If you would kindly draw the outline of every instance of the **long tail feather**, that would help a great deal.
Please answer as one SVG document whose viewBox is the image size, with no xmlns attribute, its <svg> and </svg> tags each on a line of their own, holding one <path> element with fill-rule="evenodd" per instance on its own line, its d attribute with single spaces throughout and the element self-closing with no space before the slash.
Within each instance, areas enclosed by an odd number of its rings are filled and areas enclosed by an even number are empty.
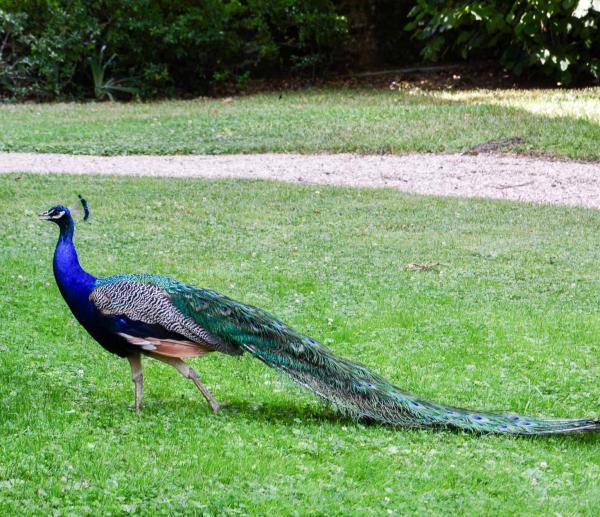
<svg viewBox="0 0 600 517">
<path fill-rule="evenodd" d="M 268 365 L 287 374 L 301 385 L 334 404 L 341 410 L 359 418 L 365 418 L 391 425 L 411 427 L 444 427 L 476 432 L 521 435 L 533 435 L 567 433 L 578 431 L 600 431 L 600 419 L 548 419 L 470 411 L 465 409 L 441 405 L 402 391 L 381 377 L 362 366 L 345 359 L 337 357 L 327 348 L 306 337 L 302 344 L 296 343 L 291 347 L 269 346 L 261 338 L 243 345 L 248 352 Z"/>
</svg>

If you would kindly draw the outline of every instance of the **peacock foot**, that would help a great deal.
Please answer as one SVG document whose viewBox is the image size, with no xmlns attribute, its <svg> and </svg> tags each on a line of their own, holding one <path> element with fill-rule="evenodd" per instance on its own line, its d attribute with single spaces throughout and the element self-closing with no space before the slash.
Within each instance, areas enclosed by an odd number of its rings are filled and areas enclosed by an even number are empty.
<svg viewBox="0 0 600 517">
<path fill-rule="evenodd" d="M 137 414 L 141 413 L 140 412 L 140 405 L 135 403 L 128 406 L 129 411 L 130 410 L 133 411 Z"/>
<path fill-rule="evenodd" d="M 220 402 L 221 403 L 214 401 L 216 402 L 210 402 L 209 404 L 214 414 L 215 413 L 228 406 L 230 404 L 226 401 Z"/>
</svg>

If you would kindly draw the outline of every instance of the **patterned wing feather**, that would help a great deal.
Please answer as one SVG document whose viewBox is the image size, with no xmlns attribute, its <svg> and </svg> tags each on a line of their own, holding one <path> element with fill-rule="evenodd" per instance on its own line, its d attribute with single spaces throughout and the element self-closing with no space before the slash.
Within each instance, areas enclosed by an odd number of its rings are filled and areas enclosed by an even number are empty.
<svg viewBox="0 0 600 517">
<path fill-rule="evenodd" d="M 151 325 L 159 325 L 169 331 L 182 336 L 193 342 L 208 346 L 212 350 L 234 355 L 242 353 L 237 347 L 231 347 L 223 343 L 186 314 L 182 313 L 173 303 L 167 291 L 162 287 L 146 281 L 139 281 L 132 274 L 131 278 L 115 277 L 100 278 L 89 298 L 105 316 L 125 316 L 131 320 Z M 162 345 L 165 347 L 170 343 L 166 342 Z M 130 338 L 130 343 L 135 344 Z"/>
</svg>

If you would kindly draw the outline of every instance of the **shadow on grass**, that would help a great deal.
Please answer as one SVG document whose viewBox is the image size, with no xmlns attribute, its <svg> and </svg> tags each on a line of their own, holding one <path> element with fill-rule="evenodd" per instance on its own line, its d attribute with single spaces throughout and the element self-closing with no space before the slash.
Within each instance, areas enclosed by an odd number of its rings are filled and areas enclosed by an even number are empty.
<svg viewBox="0 0 600 517">
<path fill-rule="evenodd" d="M 145 420 L 155 423 L 163 418 L 176 418 L 180 423 L 189 422 L 190 428 L 202 425 L 202 421 L 209 421 L 218 427 L 220 422 L 239 424 L 259 422 L 288 427 L 319 428 L 325 425 L 331 427 L 351 426 L 356 429 L 382 429 L 415 435 L 447 433 L 472 437 L 489 436 L 500 438 L 555 441 L 560 440 L 578 443 L 586 447 L 597 447 L 600 443 L 600 432 L 583 432 L 563 435 L 522 436 L 482 434 L 447 427 L 413 428 L 385 425 L 373 420 L 352 418 L 326 404 L 302 402 L 302 394 L 297 400 L 283 401 L 263 401 L 232 400 L 218 413 L 213 413 L 200 395 L 190 398 L 188 394 L 177 397 L 162 398 L 156 394 L 146 396 L 140 413 L 136 415 L 129 405 L 132 400 L 128 398 L 118 399 L 106 397 L 106 393 L 98 393 L 89 386 L 84 398 L 78 390 L 70 390 L 63 386 L 46 384 L 42 396 L 43 404 L 35 397 L 21 398 L 17 405 L 4 407 L 9 420 L 16 426 L 24 413 L 51 421 L 55 423 L 53 405 L 61 406 L 56 415 L 64 413 L 66 407 L 70 423 L 83 419 L 90 428 L 111 428 L 128 421 Z M 20 376 L 17 372 L 12 378 L 11 386 L 18 389 Z M 28 390 L 19 390 L 25 393 L 34 393 Z M 60 425 L 70 425 L 66 421 Z"/>
<path fill-rule="evenodd" d="M 145 403 L 138 418 L 160 418 L 166 415 L 176 415 L 179 421 L 188 420 L 196 425 L 198 418 L 236 422 L 258 422 L 291 427 L 317 428 L 325 425 L 337 427 L 350 426 L 368 429 L 379 428 L 404 433 L 418 434 L 429 433 L 446 433 L 471 437 L 490 436 L 501 438 L 533 440 L 561 440 L 580 443 L 586 446 L 596 446 L 600 444 L 600 432 L 583 432 L 564 435 L 499 435 L 492 433 L 476 433 L 449 427 L 412 428 L 408 427 L 386 425 L 370 419 L 355 419 L 336 411 L 325 404 L 308 406 L 295 405 L 293 401 L 289 404 L 278 402 L 256 403 L 245 401 L 233 401 L 216 414 L 212 413 L 202 399 L 195 400 L 185 399 L 179 400 L 171 398 L 166 400 L 156 400 Z M 108 412 L 125 418 L 127 414 L 137 417 L 125 404 L 118 410 L 109 401 L 105 404 L 94 403 L 96 410 L 101 409 L 101 413 Z"/>
</svg>

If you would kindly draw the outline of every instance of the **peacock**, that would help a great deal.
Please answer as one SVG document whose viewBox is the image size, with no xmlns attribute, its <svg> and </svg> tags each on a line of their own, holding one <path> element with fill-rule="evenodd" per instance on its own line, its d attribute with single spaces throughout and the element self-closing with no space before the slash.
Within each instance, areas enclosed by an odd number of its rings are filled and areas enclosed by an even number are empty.
<svg viewBox="0 0 600 517">
<path fill-rule="evenodd" d="M 135 389 L 134 410 L 140 412 L 143 391 L 142 357 L 146 356 L 171 365 L 182 375 L 194 383 L 214 413 L 222 407 L 202 382 L 198 374 L 185 360 L 214 352 L 237 356 L 246 353 L 281 372 L 352 417 L 394 426 L 421 428 L 448 428 L 475 432 L 517 435 L 535 435 L 600 430 L 600 418 L 564 419 L 545 419 L 470 410 L 440 404 L 403 391 L 364 366 L 337 356 L 327 347 L 297 331 L 262 309 L 236 301 L 211 289 L 195 287 L 168 277 L 150 274 L 123 274 L 96 278 L 81 268 L 73 240 L 75 225 L 70 209 L 63 205 L 55 205 L 38 217 L 58 224 L 60 232 L 53 259 L 54 275 L 62 296 L 76 319 L 97 342 L 108 351 L 128 360 Z M 87 202 L 80 197 L 85 213 L 84 221 L 90 216 Z"/>
</svg>

